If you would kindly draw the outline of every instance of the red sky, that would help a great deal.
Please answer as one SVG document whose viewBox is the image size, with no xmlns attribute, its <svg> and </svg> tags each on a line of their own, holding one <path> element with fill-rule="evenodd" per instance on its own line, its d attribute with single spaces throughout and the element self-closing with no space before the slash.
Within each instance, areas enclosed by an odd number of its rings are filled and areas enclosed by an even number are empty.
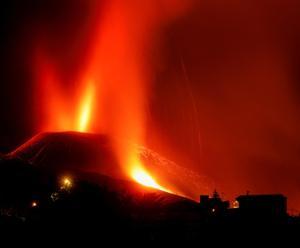
<svg viewBox="0 0 300 248">
<path fill-rule="evenodd" d="M 151 85 L 148 97 L 147 120 L 147 142 L 150 147 L 180 164 L 212 179 L 218 188 L 226 197 L 231 198 L 248 190 L 253 193 L 285 193 L 289 198 L 289 207 L 300 209 L 299 193 L 300 189 L 300 131 L 299 126 L 300 68 L 300 2 L 295 0 L 255 0 L 250 2 L 234 0 L 222 1 L 196 0 L 184 11 L 175 12 L 174 17 L 161 25 L 151 43 L 151 53 L 145 57 L 146 63 L 151 64 Z M 12 1 L 1 9 L 1 65 L 4 70 L 0 72 L 0 111 L 1 115 L 0 138 L 1 151 L 6 151 L 21 143 L 35 133 L 32 121 L 28 116 L 32 111 L 32 84 L 30 59 L 32 54 L 33 37 L 44 37 L 36 30 L 43 30 L 46 40 L 50 39 L 48 49 L 58 62 L 66 83 L 66 87 L 72 87 L 72 72 L 80 67 L 92 29 L 90 11 L 85 1 L 66 1 L 37 1 Z M 172 1 L 164 1 L 166 12 Z M 155 5 L 161 1 L 150 1 Z"/>
</svg>

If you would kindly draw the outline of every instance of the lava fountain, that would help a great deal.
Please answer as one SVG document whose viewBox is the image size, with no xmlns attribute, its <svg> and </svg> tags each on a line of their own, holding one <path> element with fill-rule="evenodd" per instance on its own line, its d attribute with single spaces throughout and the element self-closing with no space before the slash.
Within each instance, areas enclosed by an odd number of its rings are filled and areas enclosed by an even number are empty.
<svg viewBox="0 0 300 248">
<path fill-rule="evenodd" d="M 179 0 L 161 0 L 155 1 L 149 0 L 141 1 L 137 0 L 129 1 L 111 0 L 113 1 L 91 1 L 91 16 L 95 17 L 92 21 L 94 29 L 87 45 L 87 52 L 85 56 L 82 70 L 78 74 L 71 90 L 66 88 L 61 75 L 58 73 L 56 61 L 43 49 L 38 50 L 35 70 L 36 76 L 38 115 L 38 131 L 64 131 L 99 132 L 113 138 L 117 137 L 114 147 L 115 152 L 122 169 L 126 175 L 142 185 L 165 191 L 171 192 L 159 183 L 158 175 L 154 176 L 146 170 L 137 154 L 126 141 L 138 144 L 144 144 L 144 139 L 146 114 L 146 108 L 151 78 L 151 50 L 158 32 L 161 27 L 181 13 L 186 6 Z M 38 47 L 44 47 L 40 43 Z"/>
<path fill-rule="evenodd" d="M 95 91 L 94 85 L 93 81 L 89 82 L 82 98 L 81 106 L 80 106 L 78 114 L 78 119 L 77 130 L 81 132 L 87 131 L 88 130 L 88 126 L 91 117 L 93 104 Z"/>
</svg>

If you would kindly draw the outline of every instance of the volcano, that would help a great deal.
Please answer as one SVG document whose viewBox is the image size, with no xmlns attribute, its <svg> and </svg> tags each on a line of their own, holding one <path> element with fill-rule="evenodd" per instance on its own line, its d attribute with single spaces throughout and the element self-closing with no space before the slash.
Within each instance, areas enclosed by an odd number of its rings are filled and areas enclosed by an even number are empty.
<svg viewBox="0 0 300 248">
<path fill-rule="evenodd" d="M 12 152 L 5 156 L 12 159 L 20 159 L 29 163 L 33 166 L 52 172 L 63 174 L 78 172 L 90 172 L 100 174 L 119 179 L 129 179 L 121 169 L 117 158 L 113 150 L 114 140 L 104 135 L 91 133 L 69 132 L 54 132 L 52 133 L 42 133 L 35 136 Z M 210 193 L 213 188 L 213 183 L 206 177 L 195 173 L 174 163 L 155 152 L 143 146 L 127 142 L 126 145 L 133 146 L 146 169 L 155 175 L 159 175 L 159 177 L 167 188 L 179 195 L 182 195 L 192 199 L 198 199 L 198 193 Z M 193 190 L 193 193 L 184 190 L 188 188 Z"/>
<path fill-rule="evenodd" d="M 46 133 L 38 134 L 9 154 L 3 155 L 0 161 L 0 176 L 1 188 L 0 197 L 3 204 L 2 208 L 14 206 L 17 215 L 27 215 L 27 207 L 32 203 L 35 207 L 38 201 L 47 208 L 58 198 L 69 206 L 62 209 L 68 209 L 68 215 L 64 211 L 64 216 L 69 215 L 69 211 L 74 209 L 74 204 L 77 210 L 74 215 L 78 217 L 87 212 L 91 212 L 96 216 L 104 212 L 110 212 L 114 209 L 114 214 L 108 214 L 110 219 L 121 214 L 125 218 L 143 219 L 148 218 L 152 221 L 158 218 L 168 218 L 174 214 L 183 213 L 191 214 L 197 212 L 198 204 L 187 198 L 148 187 L 143 186 L 125 177 L 125 174 L 121 172 L 118 162 L 112 150 L 112 141 L 104 135 L 72 132 L 63 132 L 61 133 Z M 161 171 L 165 179 L 173 177 L 171 171 L 177 173 L 180 168 L 152 151 L 143 147 L 137 147 L 137 151 L 149 169 L 155 169 Z M 69 176 L 74 184 L 69 195 L 62 192 L 61 181 L 64 176 Z M 184 176 L 185 170 L 180 172 Z"/>
<path fill-rule="evenodd" d="M 71 233 L 70 237 L 74 240 L 74 233 L 81 235 L 85 233 L 96 238 L 112 240 L 116 237 L 129 241 L 162 240 L 197 240 L 199 234 L 208 229 L 208 223 L 235 223 L 237 215 L 228 214 L 220 217 L 213 215 L 207 215 L 198 202 L 176 194 L 149 187 L 144 186 L 125 176 L 121 171 L 118 162 L 112 150 L 113 141 L 103 135 L 72 132 L 65 132 L 61 133 L 45 133 L 37 135 L 11 153 L 0 156 L 0 224 L 6 227 L 11 225 L 21 227 L 25 230 L 38 229 L 47 230 L 47 238 L 63 233 Z M 179 166 L 144 147 L 137 146 L 136 149 L 148 169 L 160 171 L 163 175 L 164 180 L 170 178 L 177 173 L 182 173 L 183 180 L 187 180 L 186 172 L 192 179 L 196 178 L 193 174 L 189 174 Z"/>
<path fill-rule="evenodd" d="M 115 177 L 118 172 L 118 163 L 112 149 L 112 145 L 108 137 L 103 135 L 75 132 L 63 132 L 59 133 L 41 133 L 35 136 L 12 152 L 5 157 L 12 159 L 20 159 L 29 163 L 33 166 L 57 173 L 91 172 L 108 175 Z M 121 177 L 120 173 L 117 177 Z"/>
</svg>

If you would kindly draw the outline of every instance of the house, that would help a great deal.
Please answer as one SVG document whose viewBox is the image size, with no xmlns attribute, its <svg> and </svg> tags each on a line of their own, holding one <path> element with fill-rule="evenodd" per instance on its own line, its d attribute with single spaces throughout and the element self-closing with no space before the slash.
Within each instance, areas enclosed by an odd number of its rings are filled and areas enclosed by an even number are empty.
<svg viewBox="0 0 300 248">
<path fill-rule="evenodd" d="M 215 215 L 224 213 L 229 207 L 229 201 L 224 201 L 222 200 L 217 192 L 218 191 L 214 191 L 212 198 L 207 195 L 200 195 L 200 206 L 201 210 L 207 214 L 211 214 Z"/>
<path fill-rule="evenodd" d="M 238 207 L 239 211 L 242 215 L 253 216 L 278 217 L 287 215 L 287 199 L 284 195 L 278 194 L 271 194 L 253 195 L 248 194 L 244 195 L 241 195 L 236 198 L 236 200 L 238 203 Z"/>
</svg>

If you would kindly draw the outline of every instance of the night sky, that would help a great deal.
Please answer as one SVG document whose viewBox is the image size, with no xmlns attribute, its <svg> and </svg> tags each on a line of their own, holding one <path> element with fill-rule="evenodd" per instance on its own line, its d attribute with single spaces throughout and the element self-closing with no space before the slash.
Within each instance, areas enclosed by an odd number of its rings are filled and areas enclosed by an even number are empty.
<svg viewBox="0 0 300 248">
<path fill-rule="evenodd" d="M 285 193 L 289 198 L 291 208 L 300 209 L 300 122 L 299 109 L 300 99 L 300 3 L 296 0 L 260 0 L 246 1 L 230 0 L 226 1 L 194 0 L 186 10 L 161 28 L 152 47 L 153 69 L 147 113 L 147 144 L 151 148 L 182 165 L 212 179 L 225 197 L 231 198 L 248 190 L 254 193 Z M 58 62 L 60 71 L 63 71 L 67 82 L 72 81 L 72 73 L 80 68 L 89 38 L 93 33 L 89 1 L 56 0 L 42 1 L 34 0 L 14 1 L 1 1 L 1 31 L 0 110 L 0 152 L 8 152 L 38 132 L 35 125 L 34 110 L 39 107 L 33 97 L 32 56 L 37 39 L 49 40 L 48 49 Z"/>
</svg>

